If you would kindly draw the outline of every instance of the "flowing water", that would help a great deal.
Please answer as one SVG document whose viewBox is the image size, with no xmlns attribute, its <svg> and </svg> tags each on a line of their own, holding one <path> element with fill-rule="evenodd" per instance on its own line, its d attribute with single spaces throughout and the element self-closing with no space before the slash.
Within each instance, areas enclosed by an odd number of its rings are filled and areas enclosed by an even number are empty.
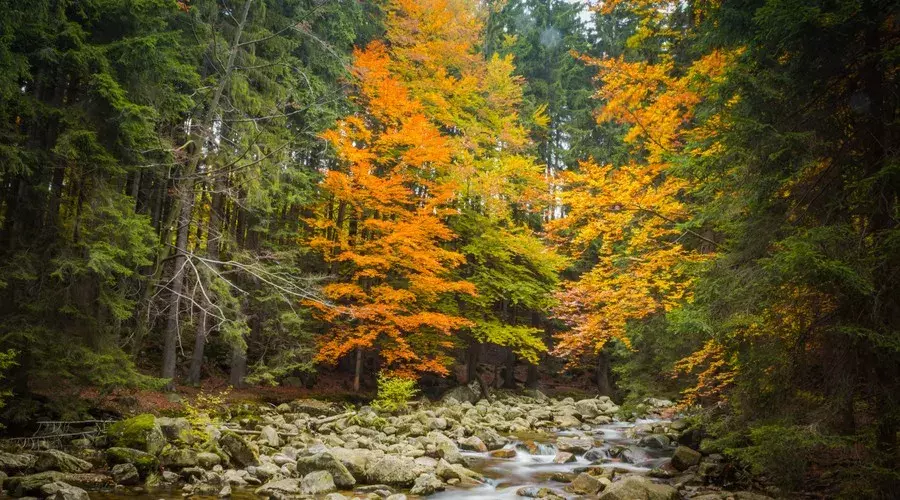
<svg viewBox="0 0 900 500">
<path fill-rule="evenodd" d="M 593 427 L 590 432 L 558 432 L 551 436 L 543 436 L 547 441 L 540 442 L 536 439 L 537 453 L 531 454 L 521 440 L 506 446 L 516 449 L 516 457 L 507 459 L 493 457 L 486 453 L 465 452 L 466 456 L 471 457 L 470 468 L 483 474 L 489 479 L 485 484 L 467 489 L 452 488 L 428 497 L 430 499 L 448 500 L 453 499 L 479 500 L 500 499 L 522 499 L 515 492 L 521 488 L 528 486 L 553 488 L 558 493 L 566 494 L 562 488 L 567 484 L 550 479 L 556 473 L 574 472 L 593 463 L 578 455 L 577 461 L 564 464 L 552 463 L 557 451 L 554 444 L 555 437 L 568 436 L 589 436 L 604 442 L 599 448 L 603 449 L 606 456 L 598 466 L 636 473 L 647 473 L 652 469 L 660 466 L 670 458 L 673 450 L 669 449 L 661 450 L 650 449 L 638 446 L 639 437 L 629 437 L 629 429 L 639 424 L 654 424 L 664 422 L 659 420 L 639 420 L 635 422 L 615 422 L 611 424 Z M 630 463 L 611 455 L 623 456 L 613 450 L 627 449 Z"/>
</svg>

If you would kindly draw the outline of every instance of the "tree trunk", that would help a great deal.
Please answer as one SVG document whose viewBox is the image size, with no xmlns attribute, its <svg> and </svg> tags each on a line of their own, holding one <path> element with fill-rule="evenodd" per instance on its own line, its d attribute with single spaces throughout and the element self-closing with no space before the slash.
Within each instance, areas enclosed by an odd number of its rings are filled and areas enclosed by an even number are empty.
<svg viewBox="0 0 900 500">
<path fill-rule="evenodd" d="M 174 259 L 174 273 L 171 283 L 171 291 L 167 323 L 164 339 L 162 377 L 170 380 L 167 387 L 173 390 L 177 358 L 177 348 L 180 300 L 182 294 L 184 279 L 184 268 L 186 264 L 187 255 L 186 251 L 187 247 L 193 201 L 193 180 L 186 182 L 179 194 L 181 206 L 176 239 L 176 255 Z"/>
<path fill-rule="evenodd" d="M 473 340 L 468 346 L 466 354 L 466 378 L 465 383 L 468 384 L 475 380 L 477 376 L 477 369 L 479 360 L 480 344 Z"/>
<path fill-rule="evenodd" d="M 516 356 L 514 352 L 510 349 L 509 354 L 508 352 L 505 368 L 505 374 L 503 382 L 503 388 L 510 389 L 516 389 L 517 386 L 515 378 Z"/>
<path fill-rule="evenodd" d="M 231 367 L 230 372 L 230 383 L 233 387 L 238 388 L 244 387 L 244 378 L 246 377 L 247 365 L 247 360 L 245 348 L 242 346 L 234 346 L 232 353 Z"/>
<path fill-rule="evenodd" d="M 192 356 L 188 379 L 188 383 L 192 385 L 199 385 L 201 377 L 202 363 L 204 353 L 204 349 L 206 341 L 206 332 L 208 332 L 208 327 L 209 319 L 207 313 L 204 311 L 200 313 L 200 321 L 196 330 L 194 348 L 192 352 Z"/>
<path fill-rule="evenodd" d="M 528 364 L 527 376 L 525 386 L 526 389 L 537 389 L 539 384 L 539 376 L 538 365 L 534 364 Z"/>
<path fill-rule="evenodd" d="M 358 393 L 360 390 L 360 379 L 362 368 L 362 349 L 357 347 L 356 352 L 355 366 L 354 375 L 354 379 L 353 390 Z"/>
<path fill-rule="evenodd" d="M 607 353 L 605 351 L 601 351 L 598 356 L 596 371 L 596 380 L 598 387 L 598 391 L 599 395 L 610 396 L 612 395 L 612 390 L 609 378 L 609 361 Z"/>
</svg>

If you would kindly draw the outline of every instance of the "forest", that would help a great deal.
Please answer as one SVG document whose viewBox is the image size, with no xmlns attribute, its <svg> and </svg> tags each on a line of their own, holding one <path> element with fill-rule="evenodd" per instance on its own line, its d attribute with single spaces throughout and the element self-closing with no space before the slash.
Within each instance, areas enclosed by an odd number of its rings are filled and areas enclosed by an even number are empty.
<svg viewBox="0 0 900 500">
<path fill-rule="evenodd" d="M 0 0 L 0 438 L 2 474 L 85 473 L 98 467 L 81 449 L 82 469 L 46 450 L 27 460 L 9 445 L 48 422 L 101 422 L 151 414 L 178 453 L 153 450 L 149 439 L 125 447 L 160 457 L 149 470 L 105 451 L 109 464 L 135 464 L 143 485 L 180 469 L 187 495 L 228 496 L 171 456 L 216 455 L 259 481 L 261 498 L 299 498 L 318 494 L 323 470 L 344 495 L 358 484 L 385 484 L 443 498 L 504 498 L 503 482 L 452 453 L 459 447 L 501 461 L 516 429 L 589 429 L 626 421 L 647 455 L 649 478 L 584 472 L 539 491 L 524 486 L 509 497 L 582 498 L 896 498 L 900 477 L 900 5 L 887 0 Z M 330 451 L 342 464 L 314 467 L 285 451 L 292 473 L 276 458 L 288 435 L 323 460 L 314 446 L 391 450 L 411 443 L 448 466 L 397 481 Z M 88 499 L 56 485 L 90 487 L 57 477 L 29 490 L 26 474 L 8 493 L 68 500 Z M 595 457 L 557 435 L 553 460 L 571 450 L 583 464 L 640 464 L 614 447 Z M 100 440 L 83 431 L 94 452 L 129 435 L 129 427 Z M 244 426 L 213 437 L 202 434 L 229 419 Z M 451 390 L 461 406 L 427 406 Z M 185 413 L 192 442 L 170 421 Z M 539 446 L 527 440 L 514 446 L 537 457 Z M 259 403 L 264 421 L 240 412 Z"/>
</svg>

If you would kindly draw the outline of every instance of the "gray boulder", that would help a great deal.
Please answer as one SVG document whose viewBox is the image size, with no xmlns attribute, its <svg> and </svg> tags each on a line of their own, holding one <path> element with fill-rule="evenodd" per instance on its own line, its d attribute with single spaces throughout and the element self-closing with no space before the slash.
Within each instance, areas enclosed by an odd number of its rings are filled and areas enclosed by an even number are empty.
<svg viewBox="0 0 900 500">
<path fill-rule="evenodd" d="M 264 444 L 274 448 L 278 448 L 281 444 L 281 440 L 275 428 L 271 426 L 266 426 L 261 429 L 260 434 L 260 442 Z"/>
<path fill-rule="evenodd" d="M 600 480 L 600 479 L 587 473 L 581 473 L 575 478 L 567 488 L 567 490 L 580 495 L 594 495 L 603 489 L 604 485 Z"/>
<path fill-rule="evenodd" d="M 156 421 L 166 439 L 171 442 L 175 442 L 179 441 L 189 445 L 194 441 L 194 437 L 191 425 L 187 419 L 182 417 L 173 418 L 165 417 L 158 417 Z"/>
<path fill-rule="evenodd" d="M 586 452 L 593 447 L 593 439 L 589 437 L 561 437 L 557 439 L 556 446 L 558 450 L 578 454 Z"/>
<path fill-rule="evenodd" d="M 255 491 L 256 494 L 265 498 L 274 498 L 278 499 L 285 498 L 296 497 L 301 495 L 300 479 L 287 478 L 266 483 Z"/>
<path fill-rule="evenodd" d="M 410 491 L 411 494 L 416 495 L 425 496 L 430 495 L 437 491 L 441 491 L 445 488 L 443 482 L 432 473 L 427 473 L 419 476 L 415 481 L 413 486 Z"/>
<path fill-rule="evenodd" d="M 304 476 L 300 482 L 300 493 L 306 495 L 317 495 L 331 492 L 335 490 L 336 486 L 331 474 L 325 470 L 312 472 Z"/>
<path fill-rule="evenodd" d="M 115 483 L 127 486 L 131 486 L 139 484 L 140 480 L 140 475 L 135 465 L 130 463 L 119 464 L 114 465 L 111 470 L 111 474 Z"/>
<path fill-rule="evenodd" d="M 644 477 L 636 476 L 628 476 L 623 479 L 613 483 L 605 489 L 599 497 L 599 500 L 678 500 L 678 495 L 677 490 L 671 486 L 654 483 L 650 480 Z"/>
<path fill-rule="evenodd" d="M 256 451 L 239 435 L 233 432 L 227 431 L 222 433 L 219 439 L 219 444 L 224 453 L 229 457 L 233 465 L 242 467 L 255 466 L 259 463 Z"/>
<path fill-rule="evenodd" d="M 88 462 L 58 450 L 49 450 L 37 452 L 34 466 L 36 471 L 45 471 L 52 470 L 69 473 L 83 473 L 88 472 L 92 469 L 92 465 Z"/>
<path fill-rule="evenodd" d="M 82 489 L 60 481 L 59 481 L 43 485 L 40 490 L 42 495 L 48 500 L 90 500 L 90 498 L 86 491 Z"/>
<path fill-rule="evenodd" d="M 366 481 L 370 483 L 381 483 L 395 486 L 410 487 L 423 471 L 421 466 L 415 462 L 412 458 L 404 456 L 384 455 L 379 457 L 370 459 L 364 472 Z"/>
<path fill-rule="evenodd" d="M 441 402 L 446 402 L 450 399 L 453 399 L 460 403 L 467 402 L 474 404 L 480 399 L 480 394 L 468 386 L 462 385 L 449 390 L 441 397 Z"/>
<path fill-rule="evenodd" d="M 32 470 L 38 457 L 31 454 L 15 454 L 3 452 L 0 452 L 0 471 L 4 472 L 9 475 L 17 475 Z"/>
<path fill-rule="evenodd" d="M 326 452 L 306 457 L 299 457 L 296 462 L 296 470 L 298 474 L 308 474 L 315 471 L 327 471 L 331 477 L 336 486 L 343 489 L 350 489 L 356 484 L 356 480 L 347 467 L 330 452 Z M 364 462 L 361 469 L 365 468 Z"/>
<path fill-rule="evenodd" d="M 691 467 L 699 464 L 701 459 L 701 455 L 699 452 L 684 446 L 680 446 L 676 449 L 671 461 L 672 466 L 679 471 L 683 471 Z"/>
</svg>

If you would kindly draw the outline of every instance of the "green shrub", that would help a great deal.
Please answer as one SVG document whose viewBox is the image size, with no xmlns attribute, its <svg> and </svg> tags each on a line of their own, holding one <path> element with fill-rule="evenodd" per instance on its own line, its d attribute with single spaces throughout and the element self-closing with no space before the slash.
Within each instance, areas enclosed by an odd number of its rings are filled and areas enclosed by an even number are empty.
<svg viewBox="0 0 900 500">
<path fill-rule="evenodd" d="M 754 474 L 764 475 L 786 490 L 795 490 L 801 487 L 811 459 L 817 451 L 834 444 L 831 439 L 806 426 L 764 425 L 752 429 L 750 433 L 751 444 L 745 447 L 727 450 L 732 454 L 746 463 Z"/>
<path fill-rule="evenodd" d="M 391 412 L 401 411 L 406 409 L 410 400 L 419 392 L 416 386 L 416 381 L 411 379 L 391 376 L 381 373 L 378 378 L 378 391 L 376 399 L 372 401 L 372 406 L 377 410 Z"/>
</svg>

